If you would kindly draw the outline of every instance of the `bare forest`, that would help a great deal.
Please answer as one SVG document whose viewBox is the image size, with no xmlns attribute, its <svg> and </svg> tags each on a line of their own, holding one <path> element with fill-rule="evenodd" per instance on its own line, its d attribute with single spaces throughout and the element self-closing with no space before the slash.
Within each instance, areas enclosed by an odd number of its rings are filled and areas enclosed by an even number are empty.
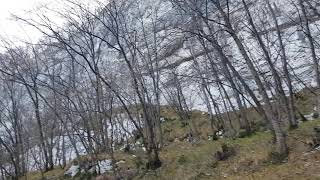
<svg viewBox="0 0 320 180">
<path fill-rule="evenodd" d="M 59 0 L 60 7 L 44 5 L 24 16 L 12 14 L 14 22 L 32 28 L 42 35 L 39 40 L 22 40 L 18 42 L 0 35 L 0 179 L 30 179 L 27 175 L 33 172 L 40 172 L 42 179 L 46 179 L 45 174 L 58 168 L 63 170 L 63 178 L 130 179 L 152 179 L 148 174 L 162 171 L 168 163 L 169 156 L 162 155 L 175 143 L 185 143 L 197 148 L 197 144 L 219 143 L 227 139 L 236 139 L 244 137 L 252 137 L 260 131 L 270 134 L 268 157 L 284 163 L 295 149 L 290 148 L 289 132 L 299 130 L 302 123 L 309 120 L 318 121 L 320 110 L 320 68 L 319 64 L 320 48 L 320 4 L 318 0 L 112 0 L 83 2 L 75 0 Z M 207 157 L 220 162 L 236 153 L 238 148 L 223 144 L 221 153 L 212 148 L 212 155 Z M 319 133 L 311 141 L 305 142 L 312 149 L 319 149 L 320 139 L 320 123 L 312 127 Z M 137 168 L 119 168 L 130 164 L 126 156 L 139 158 L 142 164 Z M 300 105 L 301 91 L 311 97 L 307 105 Z M 173 128 L 176 122 L 183 131 L 178 136 L 178 129 Z M 183 151 L 183 147 L 176 146 L 175 151 Z M 172 179 L 189 179 L 182 177 L 172 177 Z M 86 177 L 78 174 L 95 174 Z"/>
</svg>

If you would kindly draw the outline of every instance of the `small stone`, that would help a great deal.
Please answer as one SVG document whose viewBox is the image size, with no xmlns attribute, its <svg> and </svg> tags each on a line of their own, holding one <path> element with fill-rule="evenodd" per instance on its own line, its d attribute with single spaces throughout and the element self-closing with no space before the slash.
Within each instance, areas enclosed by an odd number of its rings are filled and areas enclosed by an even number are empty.
<svg viewBox="0 0 320 180">
<path fill-rule="evenodd" d="M 121 160 L 116 163 L 118 166 L 118 164 L 122 164 L 126 162 L 123 160 Z"/>
<path fill-rule="evenodd" d="M 306 167 L 308 167 L 312 164 L 308 162 L 303 165 Z"/>
</svg>

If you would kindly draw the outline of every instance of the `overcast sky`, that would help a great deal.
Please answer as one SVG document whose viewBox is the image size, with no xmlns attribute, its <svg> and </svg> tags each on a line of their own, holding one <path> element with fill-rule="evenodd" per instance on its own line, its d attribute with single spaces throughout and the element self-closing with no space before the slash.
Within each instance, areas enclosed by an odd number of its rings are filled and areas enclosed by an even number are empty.
<svg viewBox="0 0 320 180">
<path fill-rule="evenodd" d="M 12 18 L 11 14 L 22 15 L 22 16 L 27 13 L 27 12 L 36 8 L 40 5 L 44 3 L 48 3 L 52 0 L 0 0 L 0 34 L 2 37 L 9 38 L 12 40 L 27 39 L 31 38 L 30 39 L 34 40 L 39 38 L 41 34 L 34 29 L 30 27 L 24 26 L 23 24 L 15 22 Z"/>
<path fill-rule="evenodd" d="M 65 8 L 63 1 L 59 0 L 0 0 L 0 37 L 10 38 L 10 40 L 17 42 L 24 40 L 35 42 L 41 37 L 41 33 L 39 33 L 36 29 L 26 25 L 20 22 L 20 23 L 16 22 L 12 17 L 12 14 L 22 17 L 26 18 L 31 17 L 29 12 L 34 11 L 43 5 L 47 5 L 50 8 L 56 9 Z M 107 0 L 78 0 L 78 2 L 84 3 L 90 6 L 95 6 L 95 2 L 107 2 Z M 53 15 L 45 14 L 55 21 L 55 23 L 61 23 L 64 21 Z"/>
</svg>

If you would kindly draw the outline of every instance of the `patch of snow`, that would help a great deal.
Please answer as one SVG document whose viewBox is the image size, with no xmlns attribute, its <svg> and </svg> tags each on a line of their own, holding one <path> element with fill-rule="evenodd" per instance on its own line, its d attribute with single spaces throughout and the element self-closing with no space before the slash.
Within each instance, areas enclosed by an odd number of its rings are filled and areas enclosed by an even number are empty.
<svg viewBox="0 0 320 180">
<path fill-rule="evenodd" d="M 314 120 L 314 113 L 312 113 L 308 115 L 304 115 L 305 118 L 310 121 Z"/>
<path fill-rule="evenodd" d="M 80 170 L 80 169 L 79 165 L 73 165 L 63 174 L 65 175 L 73 177 L 76 175 L 77 175 L 77 174 Z"/>
<path fill-rule="evenodd" d="M 102 160 L 104 161 L 99 161 L 98 164 L 100 168 L 100 172 L 101 174 L 106 173 L 106 172 L 111 170 L 112 168 L 112 161 L 110 160 Z"/>
<path fill-rule="evenodd" d="M 128 144 L 124 144 L 120 149 L 120 151 L 124 151 L 129 145 Z"/>
<path fill-rule="evenodd" d="M 98 161 L 98 164 L 94 166 L 88 170 L 89 173 L 93 173 L 96 172 L 97 169 L 100 169 L 100 173 L 102 174 L 107 172 L 111 170 L 112 168 L 112 161 L 110 160 L 104 160 L 102 161 Z M 85 169 L 81 169 L 79 165 L 72 165 L 64 174 L 64 175 L 72 177 L 76 176 L 79 172 L 82 173 L 86 172 L 85 171 Z M 121 163 L 123 163 L 122 161 Z"/>
<path fill-rule="evenodd" d="M 318 111 L 317 108 L 317 106 L 314 106 L 313 110 L 316 112 Z"/>
<path fill-rule="evenodd" d="M 119 164 L 123 164 L 127 161 L 121 160 L 115 163 L 118 165 Z"/>
<path fill-rule="evenodd" d="M 223 135 L 223 131 L 221 130 L 217 132 L 218 137 L 219 136 Z"/>
<path fill-rule="evenodd" d="M 138 141 L 134 144 L 138 146 L 141 145 L 142 145 L 141 141 Z"/>
</svg>

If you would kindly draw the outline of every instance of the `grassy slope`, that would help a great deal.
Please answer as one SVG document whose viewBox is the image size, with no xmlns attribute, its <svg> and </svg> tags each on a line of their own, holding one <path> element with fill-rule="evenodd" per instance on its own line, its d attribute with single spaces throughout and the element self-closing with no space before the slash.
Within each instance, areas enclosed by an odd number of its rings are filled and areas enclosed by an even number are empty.
<svg viewBox="0 0 320 180">
<path fill-rule="evenodd" d="M 288 179 L 320 179 L 320 152 L 308 152 L 308 149 L 304 143 L 310 139 L 313 126 L 320 126 L 320 120 L 316 120 L 302 123 L 298 129 L 291 131 L 288 135 L 289 140 L 290 154 L 287 162 L 279 165 L 270 164 L 267 160 L 271 148 L 271 134 L 268 132 L 258 132 L 250 137 L 233 140 L 231 139 L 221 139 L 218 141 L 203 141 L 198 144 L 191 144 L 184 141 L 171 143 L 161 151 L 160 157 L 163 162 L 163 166 L 157 171 L 147 173 L 144 177 L 138 177 L 135 179 L 154 180 L 160 180 L 215 179 Z M 214 153 L 219 150 L 222 143 L 225 143 L 236 148 L 236 155 L 225 161 L 221 161 L 216 164 L 213 161 Z M 57 179 L 61 178 L 64 171 L 60 168 L 45 174 L 48 179 Z M 30 173 L 27 179 L 37 180 L 41 177 L 39 173 Z M 119 155 L 118 158 L 122 157 L 127 155 Z M 299 136 L 299 140 L 295 139 Z"/>
<path fill-rule="evenodd" d="M 158 170 L 153 172 L 149 172 L 143 177 L 140 176 L 135 179 L 143 179 L 147 180 L 158 179 L 178 180 L 195 179 L 289 179 L 320 179 L 320 153 L 306 153 L 308 150 L 304 143 L 310 139 L 313 126 L 320 126 L 320 120 L 305 122 L 297 129 L 289 132 L 288 136 L 288 140 L 290 151 L 288 162 L 280 165 L 273 165 L 267 162 L 269 152 L 271 151 L 271 134 L 268 132 L 258 132 L 250 137 L 235 139 L 221 139 L 218 141 L 208 141 L 207 136 L 210 132 L 210 124 L 207 115 L 199 111 L 193 111 L 192 118 L 201 134 L 201 140 L 198 144 L 193 144 L 182 141 L 177 141 L 177 139 L 182 140 L 185 135 L 188 131 L 188 127 L 182 125 L 178 117 L 170 107 L 162 107 L 162 116 L 166 117 L 167 121 L 162 124 L 164 135 L 164 140 L 166 145 L 160 153 L 160 157 L 164 165 Z M 236 148 L 236 156 L 217 164 L 213 162 L 213 157 L 215 152 L 220 149 L 222 143 L 225 143 Z M 312 100 L 314 99 L 307 90 L 299 92 L 300 98 L 296 100 L 297 106 L 303 114 L 310 114 L 312 111 Z M 58 168 L 53 171 L 48 172 L 43 175 L 48 179 L 63 179 L 64 170 Z M 131 155 L 120 153 L 116 155 L 118 160 L 127 158 L 128 168 L 135 168 L 136 161 Z M 262 120 L 253 109 L 248 109 L 247 112 L 251 122 L 259 122 Z M 40 172 L 33 172 L 28 174 L 27 179 L 36 180 L 41 178 Z M 102 159 L 109 157 L 101 155 Z M 235 127 L 238 122 L 234 121 Z"/>
<path fill-rule="evenodd" d="M 271 149 L 271 134 L 268 132 L 260 132 L 256 133 L 250 137 L 244 138 L 240 138 L 235 140 L 227 139 L 216 141 L 208 141 L 195 145 L 184 142 L 179 142 L 171 144 L 161 152 L 161 158 L 164 162 L 163 166 L 157 171 L 148 174 L 143 178 L 147 180 L 158 179 L 173 179 L 177 180 L 196 179 L 320 179 L 320 152 L 308 152 L 308 147 L 303 143 L 310 139 L 312 130 L 314 126 L 320 126 L 320 120 L 316 120 L 303 123 L 298 129 L 289 132 L 288 136 L 289 142 L 290 154 L 287 162 L 280 165 L 271 164 L 268 160 L 268 155 Z M 220 147 L 221 143 L 225 143 L 236 148 L 238 154 L 225 161 L 221 161 L 216 165 L 213 161 L 214 154 Z M 295 137 L 299 137 L 298 141 Z"/>
</svg>

